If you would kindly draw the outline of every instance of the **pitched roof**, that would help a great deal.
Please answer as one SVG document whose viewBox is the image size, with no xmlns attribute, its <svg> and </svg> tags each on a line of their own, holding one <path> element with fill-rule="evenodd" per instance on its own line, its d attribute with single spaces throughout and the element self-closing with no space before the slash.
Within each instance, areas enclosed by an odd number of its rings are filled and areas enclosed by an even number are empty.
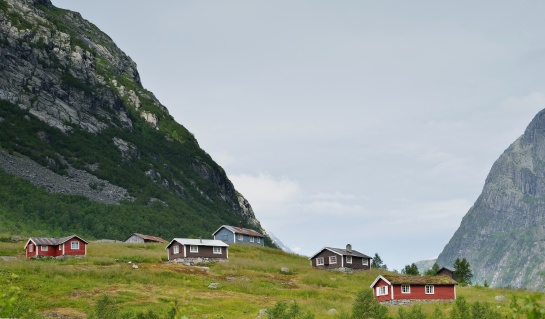
<svg viewBox="0 0 545 319">
<path fill-rule="evenodd" d="M 76 237 L 81 240 L 87 244 L 89 243 L 89 242 L 76 235 L 72 235 L 70 236 L 59 238 L 53 238 L 35 237 L 31 237 L 26 243 L 24 248 L 26 249 L 27 245 L 32 241 L 35 245 L 44 246 L 60 245 L 66 242 L 75 237 Z"/>
<path fill-rule="evenodd" d="M 264 237 L 262 234 L 254 230 L 238 227 L 226 225 L 222 225 L 221 227 L 212 234 L 214 236 L 221 228 L 225 228 L 232 232 L 236 234 L 243 234 L 256 237 Z"/>
<path fill-rule="evenodd" d="M 179 238 L 175 238 L 167 245 L 166 249 L 167 248 L 175 241 L 183 245 L 204 246 L 205 246 L 228 247 L 229 245 L 220 240 L 206 239 L 199 239 Z"/>
<path fill-rule="evenodd" d="M 324 250 L 328 250 L 338 255 L 343 256 L 350 256 L 357 257 L 373 259 L 370 257 L 358 251 L 354 250 L 348 251 L 345 249 L 336 248 L 328 247 L 324 247 L 319 251 L 308 259 L 311 259 L 315 257 L 315 256 L 319 254 Z"/>
<path fill-rule="evenodd" d="M 375 280 L 371 286 L 372 289 L 376 283 L 381 279 L 385 280 L 388 284 L 393 285 L 401 284 L 424 285 L 457 285 L 458 283 L 450 277 L 446 276 L 420 276 L 398 275 L 379 275 Z"/>
<path fill-rule="evenodd" d="M 136 233 L 132 233 L 126 240 L 125 238 L 125 242 L 127 240 L 134 235 L 135 235 L 143 239 L 148 240 L 154 241 L 156 242 L 167 243 L 167 241 L 159 237 L 147 235 Z"/>
</svg>

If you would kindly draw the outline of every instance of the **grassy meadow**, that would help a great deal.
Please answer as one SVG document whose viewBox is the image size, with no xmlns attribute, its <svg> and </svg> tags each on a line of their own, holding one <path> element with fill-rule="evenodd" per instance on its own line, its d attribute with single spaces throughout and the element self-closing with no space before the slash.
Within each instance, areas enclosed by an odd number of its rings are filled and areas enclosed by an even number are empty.
<svg viewBox="0 0 545 319">
<path fill-rule="evenodd" d="M 279 301 L 295 301 L 305 310 L 314 314 L 316 318 L 333 318 L 326 312 L 333 308 L 340 312 L 350 313 L 356 292 L 369 286 L 377 276 L 386 271 L 377 269 L 349 274 L 312 269 L 307 258 L 283 252 L 277 249 L 231 245 L 229 249 L 229 261 L 210 264 L 208 270 L 176 264 L 165 263 L 167 256 L 164 244 L 133 244 L 92 242 L 88 247 L 88 256 L 84 258 L 69 258 L 64 260 L 48 259 L 25 259 L 23 250 L 24 242 L 0 242 L 0 256 L 17 257 L 0 259 L 0 276 L 11 276 L 11 285 L 20 287 L 24 297 L 31 300 L 34 310 L 42 315 L 68 316 L 72 318 L 87 318 L 92 311 L 96 301 L 105 294 L 117 302 L 122 311 L 140 312 L 151 309 L 161 315 L 166 314 L 176 302 L 182 313 L 190 318 L 256 318 L 260 309 L 272 307 Z M 537 293 L 521 290 L 457 286 L 457 296 L 465 297 L 468 302 L 487 302 L 500 312 L 508 314 L 510 299 L 515 296 L 520 299 Z M 451 302 L 421 303 L 424 312 L 431 313 L 436 305 L 447 312 L 453 307 Z M 508 300 L 502 302 L 494 300 L 496 295 L 504 295 Z M 217 290 L 208 288 L 210 283 L 222 284 Z M 391 315 L 397 314 L 397 306 L 390 306 Z M 281 273 L 281 267 L 289 267 L 289 273 Z M 139 269 L 131 269 L 134 264 L 138 265 Z"/>
</svg>

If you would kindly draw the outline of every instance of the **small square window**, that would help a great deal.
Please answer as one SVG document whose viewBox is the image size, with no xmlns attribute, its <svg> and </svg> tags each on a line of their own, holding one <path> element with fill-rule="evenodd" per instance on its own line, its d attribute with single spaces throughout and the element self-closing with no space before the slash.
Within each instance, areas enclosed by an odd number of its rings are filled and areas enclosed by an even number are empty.
<svg viewBox="0 0 545 319">
<path fill-rule="evenodd" d="M 362 265 L 368 266 L 369 264 L 369 260 L 367 258 L 363 258 L 362 261 Z"/>
<path fill-rule="evenodd" d="M 260 243 L 261 241 L 261 240 L 258 236 L 257 238 L 257 243 Z"/>
<path fill-rule="evenodd" d="M 173 248 L 173 254 L 179 254 L 179 247 L 178 245 L 174 245 Z"/>
<path fill-rule="evenodd" d="M 388 286 L 380 286 L 382 287 L 377 287 L 377 296 L 387 295 L 388 293 Z"/>
<path fill-rule="evenodd" d="M 330 256 L 329 259 L 329 263 L 331 264 L 335 264 L 337 263 L 337 259 L 336 256 Z"/>
<path fill-rule="evenodd" d="M 401 292 L 406 294 L 410 293 L 410 285 L 401 285 Z"/>
<path fill-rule="evenodd" d="M 250 236 L 250 242 L 254 242 L 254 238 L 255 240 L 254 236 Z"/>
<path fill-rule="evenodd" d="M 346 263 L 348 264 L 352 264 L 352 256 L 346 256 Z"/>
<path fill-rule="evenodd" d="M 222 252 L 222 248 L 220 247 L 213 247 L 213 253 L 216 254 L 221 254 Z"/>
<path fill-rule="evenodd" d="M 198 246 L 196 245 L 190 245 L 190 253 L 198 253 Z"/>
<path fill-rule="evenodd" d="M 241 241 L 243 241 L 243 235 L 241 234 L 238 235 L 238 240 Z"/>
<path fill-rule="evenodd" d="M 72 241 L 71 244 L 71 249 L 75 250 L 79 250 L 79 242 L 77 241 Z"/>
<path fill-rule="evenodd" d="M 29 246 L 29 252 L 33 252 L 34 250 L 34 245 L 33 244 L 29 244 L 28 248 Z"/>
<path fill-rule="evenodd" d="M 41 245 L 40 247 L 41 251 L 48 251 L 48 246 L 46 245 Z"/>
<path fill-rule="evenodd" d="M 322 257 L 320 257 L 316 259 L 316 265 L 319 266 L 324 265 L 324 258 Z"/>
<path fill-rule="evenodd" d="M 425 293 L 428 294 L 434 294 L 434 286 L 432 285 L 426 285 L 425 288 Z"/>
</svg>

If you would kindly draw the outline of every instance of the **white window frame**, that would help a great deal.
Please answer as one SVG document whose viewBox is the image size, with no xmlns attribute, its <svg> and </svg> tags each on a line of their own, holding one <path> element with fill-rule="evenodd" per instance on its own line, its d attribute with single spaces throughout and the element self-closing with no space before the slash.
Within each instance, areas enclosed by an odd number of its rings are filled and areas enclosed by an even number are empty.
<svg viewBox="0 0 545 319">
<path fill-rule="evenodd" d="M 179 245 L 174 245 L 173 248 L 173 254 L 179 254 Z"/>
<path fill-rule="evenodd" d="M 48 246 L 46 245 L 41 245 L 40 248 L 41 251 L 48 251 Z"/>
<path fill-rule="evenodd" d="M 71 246 L 70 246 L 72 250 L 79 250 L 80 248 L 79 241 L 71 241 Z"/>
<path fill-rule="evenodd" d="M 425 293 L 428 294 L 434 294 L 434 285 L 426 285 L 425 288 Z"/>
<path fill-rule="evenodd" d="M 242 234 L 238 234 L 238 241 L 243 241 L 244 237 L 244 235 Z"/>
<path fill-rule="evenodd" d="M 190 253 L 197 253 L 199 252 L 199 248 L 198 250 L 199 246 L 197 245 L 190 245 Z"/>
<path fill-rule="evenodd" d="M 316 266 L 323 266 L 324 264 L 324 259 L 323 257 L 319 257 L 317 258 L 316 259 Z"/>
<path fill-rule="evenodd" d="M 366 258 L 362 258 L 362 265 L 367 266 L 369 265 L 368 259 Z"/>
<path fill-rule="evenodd" d="M 337 262 L 337 256 L 329 256 L 329 263 L 332 264 L 336 264 Z"/>
<path fill-rule="evenodd" d="M 404 294 L 410 294 L 410 285 L 406 284 L 402 284 L 401 287 L 401 293 Z"/>
<path fill-rule="evenodd" d="M 388 286 L 379 286 L 381 287 L 377 287 L 376 295 L 378 296 L 387 295 L 388 293 Z"/>
<path fill-rule="evenodd" d="M 346 256 L 346 263 L 348 264 L 352 264 L 352 256 Z"/>
<path fill-rule="evenodd" d="M 253 237 L 255 236 L 250 236 L 250 242 L 252 242 L 253 243 L 255 238 Z"/>
<path fill-rule="evenodd" d="M 213 254 L 222 254 L 222 247 L 213 247 Z"/>
<path fill-rule="evenodd" d="M 260 237 L 257 237 L 257 243 L 260 243 L 261 241 Z"/>
</svg>

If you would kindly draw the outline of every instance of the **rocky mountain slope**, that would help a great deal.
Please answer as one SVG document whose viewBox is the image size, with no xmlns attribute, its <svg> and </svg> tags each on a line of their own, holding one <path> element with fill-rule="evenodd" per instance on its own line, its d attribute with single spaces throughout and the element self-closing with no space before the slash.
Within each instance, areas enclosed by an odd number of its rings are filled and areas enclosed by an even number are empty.
<svg viewBox="0 0 545 319">
<path fill-rule="evenodd" d="M 134 232 L 149 233 L 166 237 L 208 236 L 222 224 L 241 224 L 253 228 L 262 229 L 248 201 L 236 191 L 224 172 L 198 144 L 193 135 L 173 119 L 153 94 L 142 87 L 135 62 L 122 52 L 109 37 L 77 13 L 54 7 L 49 0 L 0 0 L 0 184 L 12 186 L 0 188 L 0 232 L 22 232 L 45 235 L 78 233 L 95 237 L 121 238 Z"/>
<path fill-rule="evenodd" d="M 486 280 L 491 286 L 500 287 L 508 286 L 517 288 L 524 287 L 543 291 L 545 283 L 545 130 L 545 110 L 541 110 L 533 119 L 522 136 L 509 146 L 494 164 L 487 178 L 481 194 L 463 219 L 459 228 L 439 256 L 437 261 L 440 266 L 451 266 L 456 258 L 467 258 L 475 276 L 473 281 L 482 284 Z"/>
</svg>

